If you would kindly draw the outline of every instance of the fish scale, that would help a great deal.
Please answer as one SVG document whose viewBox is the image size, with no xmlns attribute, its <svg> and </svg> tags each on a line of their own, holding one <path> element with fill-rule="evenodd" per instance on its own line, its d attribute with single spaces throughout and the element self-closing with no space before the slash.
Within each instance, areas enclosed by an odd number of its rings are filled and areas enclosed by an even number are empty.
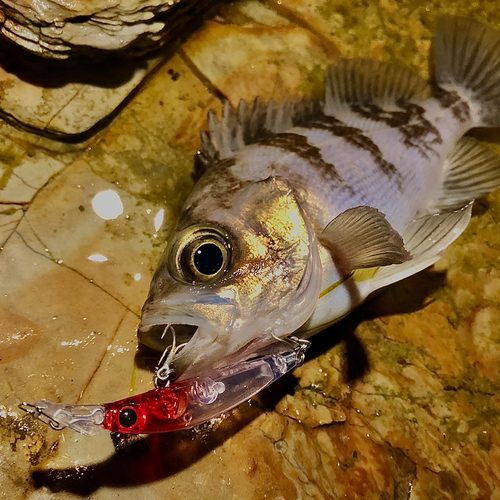
<svg viewBox="0 0 500 500">
<path fill-rule="evenodd" d="M 318 146 L 324 156 L 330 159 L 345 182 L 352 190 L 353 194 L 345 192 L 340 194 L 323 185 L 321 200 L 321 205 L 326 212 L 322 219 L 328 222 L 343 211 L 356 206 L 365 205 L 375 207 L 385 214 L 396 229 L 403 227 L 409 219 L 399 221 L 401 211 L 398 207 L 398 198 L 404 197 L 410 184 L 402 172 L 398 172 L 402 178 L 401 188 L 396 180 L 387 177 L 373 161 L 372 156 L 367 152 L 346 142 L 344 138 L 332 136 L 326 132 L 319 133 L 316 129 L 302 130 L 310 142 Z M 384 133 L 394 138 L 395 134 L 394 130 L 389 130 Z M 316 186 L 312 184 L 311 188 L 315 190 Z M 352 163 L 355 156 L 356 162 Z"/>
<path fill-rule="evenodd" d="M 386 162 L 395 167 L 397 176 L 387 175 L 373 159 L 373 155 L 345 138 L 313 125 L 320 123 L 319 119 L 309 127 L 295 127 L 289 131 L 304 138 L 319 151 L 326 167 L 297 156 L 293 149 L 273 145 L 272 135 L 264 144 L 258 143 L 244 156 L 245 168 L 237 164 L 231 167 L 234 176 L 246 181 L 254 181 L 274 175 L 288 179 L 297 192 L 306 182 L 309 190 L 317 191 L 317 197 L 307 196 L 318 201 L 314 210 L 319 217 L 312 222 L 321 227 L 345 210 L 360 205 L 369 205 L 383 212 L 396 230 L 400 230 L 424 208 L 422 201 L 430 183 L 440 175 L 442 163 L 449 151 L 449 142 L 425 157 L 417 148 L 408 148 L 401 142 L 401 134 L 397 127 L 393 128 L 386 126 L 367 132 L 359 131 L 358 135 L 373 142 Z M 450 130 L 454 128 L 455 139 L 459 137 L 464 126 L 449 115 Z M 335 171 L 335 176 L 329 179 L 324 170 Z M 334 183 L 336 175 L 341 180 Z M 277 149 L 270 153 L 269 148 Z M 345 190 L 346 185 L 351 191 Z"/>
</svg>

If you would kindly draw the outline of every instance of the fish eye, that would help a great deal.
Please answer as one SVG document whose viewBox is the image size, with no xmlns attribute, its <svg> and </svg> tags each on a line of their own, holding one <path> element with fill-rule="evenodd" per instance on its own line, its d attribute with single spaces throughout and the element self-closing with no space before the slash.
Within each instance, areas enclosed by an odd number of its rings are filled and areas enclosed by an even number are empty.
<svg viewBox="0 0 500 500">
<path fill-rule="evenodd" d="M 207 284 L 215 282 L 223 276 L 229 267 L 230 261 L 230 246 L 225 235 L 221 230 L 214 228 L 193 228 L 180 235 L 177 241 L 172 248 L 173 265 L 170 271 L 173 277 L 187 283 L 200 284 Z"/>
<path fill-rule="evenodd" d="M 218 272 L 222 267 L 224 263 L 224 251 L 217 245 L 208 241 L 208 243 L 204 243 L 199 246 L 194 253 L 193 260 L 194 266 L 199 273 L 208 276 L 212 276 Z"/>
</svg>

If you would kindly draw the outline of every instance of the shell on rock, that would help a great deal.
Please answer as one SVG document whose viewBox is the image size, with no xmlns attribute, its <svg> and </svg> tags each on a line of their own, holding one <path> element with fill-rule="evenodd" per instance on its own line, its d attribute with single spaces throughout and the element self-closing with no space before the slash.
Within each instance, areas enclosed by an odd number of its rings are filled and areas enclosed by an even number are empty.
<svg viewBox="0 0 500 500">
<path fill-rule="evenodd" d="M 0 0 L 0 32 L 5 38 L 26 49 L 48 58 L 64 59 L 76 54 L 94 49 L 103 50 L 122 50 L 141 53 L 157 47 L 169 39 L 176 30 L 208 4 L 210 0 L 80 0 L 70 2 L 63 0 Z"/>
</svg>

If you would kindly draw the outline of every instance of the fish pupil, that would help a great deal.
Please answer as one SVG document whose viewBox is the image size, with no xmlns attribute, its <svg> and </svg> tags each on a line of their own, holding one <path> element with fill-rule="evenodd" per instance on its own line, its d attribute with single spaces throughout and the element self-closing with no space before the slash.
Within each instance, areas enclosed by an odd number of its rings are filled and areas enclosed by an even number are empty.
<svg viewBox="0 0 500 500">
<path fill-rule="evenodd" d="M 126 408 L 120 412 L 119 418 L 119 422 L 121 426 L 125 428 L 129 428 L 133 426 L 137 421 L 138 418 L 135 410 L 131 408 Z"/>
<path fill-rule="evenodd" d="M 196 269 L 201 274 L 210 276 L 217 273 L 222 268 L 224 261 L 224 256 L 220 247 L 212 243 L 204 243 L 194 252 L 193 262 Z"/>
</svg>

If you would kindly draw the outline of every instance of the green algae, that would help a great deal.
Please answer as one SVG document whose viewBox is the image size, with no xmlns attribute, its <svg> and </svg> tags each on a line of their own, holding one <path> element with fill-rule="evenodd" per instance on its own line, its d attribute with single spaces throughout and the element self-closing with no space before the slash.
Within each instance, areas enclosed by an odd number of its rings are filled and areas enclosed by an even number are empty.
<svg viewBox="0 0 500 500">
<path fill-rule="evenodd" d="M 326 68 L 322 65 L 317 64 L 312 69 L 305 72 L 306 76 L 302 84 L 298 87 L 298 92 L 305 95 L 318 100 L 322 99 L 324 95 L 324 82 L 326 75 Z"/>
<path fill-rule="evenodd" d="M 22 164 L 25 153 L 15 146 L 7 141 L 2 140 L 0 146 L 0 190 L 4 189 L 12 176 L 15 168 Z"/>
<path fill-rule="evenodd" d="M 19 452 L 25 456 L 30 465 L 34 466 L 37 465 L 51 453 L 46 441 L 47 429 L 42 423 L 28 415 L 25 415 L 20 418 L 11 416 L 0 417 L 0 435 L 9 442 L 12 452 Z"/>
</svg>

